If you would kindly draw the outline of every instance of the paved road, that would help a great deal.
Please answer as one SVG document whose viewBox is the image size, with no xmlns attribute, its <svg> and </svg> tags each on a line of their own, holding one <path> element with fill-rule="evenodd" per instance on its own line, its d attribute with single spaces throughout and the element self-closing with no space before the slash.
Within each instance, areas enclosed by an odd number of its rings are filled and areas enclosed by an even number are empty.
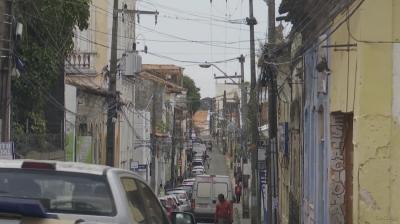
<svg viewBox="0 0 400 224">
<path fill-rule="evenodd" d="M 208 171 L 207 170 L 207 174 L 229 175 L 229 170 L 226 161 L 225 157 L 219 149 L 215 148 L 214 148 L 212 152 L 207 151 L 207 152 L 210 156 L 211 160 L 210 163 L 210 167 Z M 245 220 L 241 218 L 242 211 L 241 204 L 234 204 L 234 223 L 232 224 L 245 224 L 250 223 L 250 220 L 248 219 Z"/>
<path fill-rule="evenodd" d="M 229 172 L 224 155 L 221 153 L 219 149 L 215 148 L 214 148 L 212 152 L 208 151 L 207 152 L 210 157 L 210 167 L 208 171 L 207 170 L 207 174 L 224 175 L 229 175 Z"/>
</svg>

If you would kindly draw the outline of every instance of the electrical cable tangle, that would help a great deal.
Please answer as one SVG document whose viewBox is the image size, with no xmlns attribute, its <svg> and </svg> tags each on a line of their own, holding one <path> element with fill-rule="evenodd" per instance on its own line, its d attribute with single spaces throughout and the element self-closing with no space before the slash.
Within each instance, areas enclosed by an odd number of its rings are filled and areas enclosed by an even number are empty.
<svg viewBox="0 0 400 224">
<path fill-rule="evenodd" d="M 215 41 L 208 41 L 192 40 L 180 37 L 170 34 L 161 32 L 145 26 L 143 26 L 139 24 L 134 24 L 142 28 L 151 32 L 157 33 L 161 35 L 167 36 L 172 38 L 175 39 L 181 40 L 181 42 L 195 43 L 207 46 L 213 46 L 221 48 L 239 49 L 243 49 L 242 48 L 232 47 L 216 44 L 218 42 L 212 43 Z M 100 46 L 107 47 L 105 48 L 110 48 L 110 47 L 104 44 L 92 41 L 82 36 L 77 37 L 81 39 L 81 40 L 86 39 L 86 41 L 89 41 L 95 43 Z M 46 21 L 51 24 L 51 21 L 45 20 L 36 16 L 31 15 L 26 13 L 24 13 L 24 14 L 32 17 L 37 19 L 41 19 L 42 21 Z M 93 29 L 86 29 L 96 32 L 102 33 L 107 35 L 111 35 L 111 34 Z M 233 44 L 238 42 L 226 42 L 222 41 L 219 43 L 224 44 Z M 123 38 L 125 38 L 133 40 L 135 38 L 131 38 L 119 35 L 118 37 Z M 161 42 L 165 42 L 161 40 L 148 40 L 150 41 Z M 117 49 L 125 51 L 127 49 Z M 250 42 L 246 40 L 244 41 L 240 41 L 243 42 Z M 167 42 L 174 42 L 172 41 L 165 41 Z M 257 40 L 261 40 L 263 39 L 259 39 Z"/>
<path fill-rule="evenodd" d="M 154 42 L 169 43 L 174 43 L 197 42 L 210 43 L 231 44 L 235 44 L 243 42 L 250 42 L 250 40 L 232 41 L 227 42 L 220 40 L 213 41 L 201 40 L 171 40 L 153 39 L 147 39 L 133 38 L 127 37 L 129 39 L 134 40 Z M 111 36 L 113 34 L 102 31 L 101 31 L 94 29 L 88 28 L 87 30 Z M 125 37 L 120 35 L 119 35 L 116 37 L 127 38 Z M 261 41 L 265 39 L 256 39 L 257 41 Z"/>
<path fill-rule="evenodd" d="M 171 37 L 176 39 L 183 40 L 191 42 L 200 44 L 202 45 L 211 46 L 223 48 L 238 49 L 237 47 L 229 47 L 221 45 L 213 44 L 208 44 L 200 42 L 193 40 L 187 39 L 170 34 L 161 32 L 147 27 L 143 26 L 139 24 L 136 24 L 137 26 L 149 31 L 157 33 L 163 35 Z"/>
</svg>

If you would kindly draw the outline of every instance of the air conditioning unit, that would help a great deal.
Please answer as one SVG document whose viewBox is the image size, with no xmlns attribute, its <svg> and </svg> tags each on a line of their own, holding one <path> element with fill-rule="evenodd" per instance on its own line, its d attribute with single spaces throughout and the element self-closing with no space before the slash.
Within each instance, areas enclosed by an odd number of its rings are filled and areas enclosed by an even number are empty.
<svg viewBox="0 0 400 224">
<path fill-rule="evenodd" d="M 124 75 L 129 76 L 133 76 L 141 72 L 142 68 L 142 58 L 138 53 L 134 52 L 130 52 L 129 54 L 128 52 L 124 58 L 125 71 L 123 73 Z"/>
</svg>

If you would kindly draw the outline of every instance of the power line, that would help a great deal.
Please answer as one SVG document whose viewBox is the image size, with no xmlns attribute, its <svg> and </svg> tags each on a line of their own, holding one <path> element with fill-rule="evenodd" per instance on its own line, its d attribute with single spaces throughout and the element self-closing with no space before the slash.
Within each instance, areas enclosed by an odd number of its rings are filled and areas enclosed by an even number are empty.
<svg viewBox="0 0 400 224">
<path fill-rule="evenodd" d="M 231 47 L 215 44 L 210 44 L 202 42 L 196 41 L 197 40 L 192 40 L 180 37 L 175 35 L 162 32 L 147 27 L 139 24 L 137 24 L 137 26 L 146 30 L 166 36 L 174 38 L 179 40 L 183 40 L 186 41 L 203 45 L 216 47 L 225 48 L 236 49 L 240 49 L 236 47 Z"/>
<path fill-rule="evenodd" d="M 119 35 L 118 36 L 118 37 L 125 38 L 133 40 L 139 40 L 152 42 L 171 43 L 181 43 L 190 42 L 188 43 L 195 42 L 212 43 L 217 44 L 217 43 L 221 44 L 233 44 L 250 42 L 250 40 L 230 41 L 217 40 L 213 41 L 203 40 L 174 40 L 158 39 L 154 39 L 136 38 L 132 38 Z M 88 28 L 87 30 L 111 36 L 111 33 L 106 32 L 97 30 L 95 29 Z M 265 39 L 260 39 L 255 39 L 258 41 L 262 41 Z"/>
</svg>

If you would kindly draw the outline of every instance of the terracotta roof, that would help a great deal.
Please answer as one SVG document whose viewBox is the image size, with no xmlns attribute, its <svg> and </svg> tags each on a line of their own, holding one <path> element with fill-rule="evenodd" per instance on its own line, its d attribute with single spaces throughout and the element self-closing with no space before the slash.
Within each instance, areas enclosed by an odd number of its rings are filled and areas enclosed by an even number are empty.
<svg viewBox="0 0 400 224">
<path fill-rule="evenodd" d="M 82 75 L 65 75 L 65 83 L 76 87 L 81 90 L 95 94 L 100 95 L 106 96 L 111 95 L 107 88 L 101 86 L 96 83 L 95 77 L 86 76 Z"/>
<path fill-rule="evenodd" d="M 204 127 L 203 128 L 208 126 L 208 119 L 207 121 L 208 115 L 208 111 L 197 111 L 193 116 L 193 121 L 194 125 L 200 128 L 200 127 Z"/>
<path fill-rule="evenodd" d="M 146 80 L 150 80 L 158 83 L 163 84 L 167 86 L 169 91 L 179 93 L 185 90 L 186 89 L 182 87 L 171 82 L 165 80 L 156 76 L 151 74 L 151 73 L 144 71 L 143 71 L 138 74 L 138 77 Z"/>
<path fill-rule="evenodd" d="M 175 65 L 169 64 L 143 64 L 142 67 L 142 71 L 155 72 L 161 75 L 171 75 L 182 76 L 184 68 Z"/>
</svg>

